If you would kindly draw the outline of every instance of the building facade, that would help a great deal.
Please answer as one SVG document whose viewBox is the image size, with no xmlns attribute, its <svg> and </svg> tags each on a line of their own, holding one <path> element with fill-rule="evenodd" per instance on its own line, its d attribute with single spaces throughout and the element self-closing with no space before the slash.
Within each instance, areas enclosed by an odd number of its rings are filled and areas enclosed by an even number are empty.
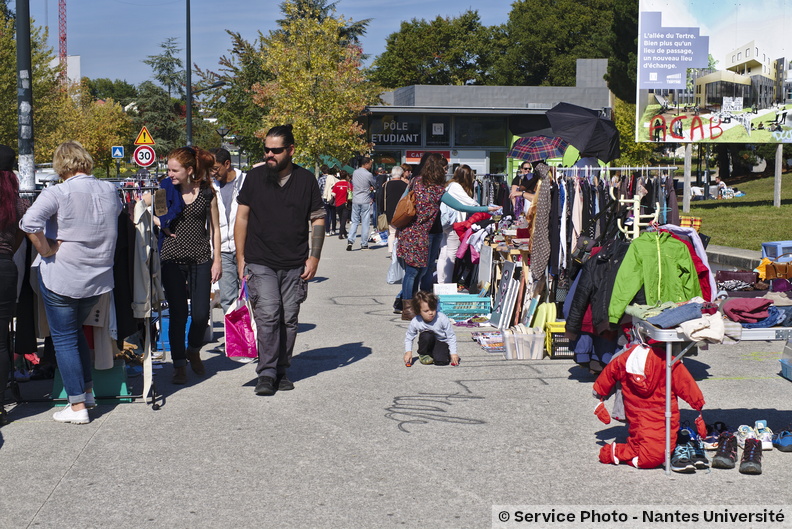
<svg viewBox="0 0 792 529">
<path fill-rule="evenodd" d="M 510 161 L 506 157 L 516 136 L 552 135 L 544 112 L 562 101 L 592 109 L 609 111 L 613 106 L 613 97 L 603 78 L 607 70 L 607 59 L 578 59 L 576 87 L 480 86 L 441 86 L 413 85 L 386 92 L 382 97 L 385 104 L 369 107 L 364 122 L 369 141 L 375 144 L 373 156 L 376 165 L 388 168 L 399 163 L 417 163 L 425 151 L 439 152 L 449 160 L 452 170 L 458 165 L 467 164 L 479 174 L 512 174 Z"/>
</svg>

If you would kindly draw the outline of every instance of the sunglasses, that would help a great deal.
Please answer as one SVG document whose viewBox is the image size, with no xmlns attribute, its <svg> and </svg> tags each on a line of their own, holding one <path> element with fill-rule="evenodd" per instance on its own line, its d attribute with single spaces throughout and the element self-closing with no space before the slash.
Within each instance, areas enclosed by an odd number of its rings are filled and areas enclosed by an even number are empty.
<svg viewBox="0 0 792 529">
<path fill-rule="evenodd" d="M 264 147 L 264 151 L 265 155 L 267 153 L 280 154 L 285 151 L 288 147 L 280 147 L 270 148 Z"/>
</svg>

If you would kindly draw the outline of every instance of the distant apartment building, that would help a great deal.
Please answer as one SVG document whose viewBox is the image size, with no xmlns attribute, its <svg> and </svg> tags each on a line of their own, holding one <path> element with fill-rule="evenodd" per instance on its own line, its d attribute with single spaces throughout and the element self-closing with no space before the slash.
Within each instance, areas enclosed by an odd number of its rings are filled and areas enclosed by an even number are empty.
<svg viewBox="0 0 792 529">
<path fill-rule="evenodd" d="M 723 103 L 723 98 L 742 98 L 743 108 L 755 105 L 759 108 L 766 108 L 777 102 L 785 102 L 788 97 L 788 91 L 785 83 L 789 64 L 785 58 L 773 58 L 771 50 L 764 48 L 756 41 L 750 41 L 726 54 L 724 62 L 725 69 L 716 70 L 695 80 L 695 103 L 702 108 L 720 109 Z"/>
</svg>

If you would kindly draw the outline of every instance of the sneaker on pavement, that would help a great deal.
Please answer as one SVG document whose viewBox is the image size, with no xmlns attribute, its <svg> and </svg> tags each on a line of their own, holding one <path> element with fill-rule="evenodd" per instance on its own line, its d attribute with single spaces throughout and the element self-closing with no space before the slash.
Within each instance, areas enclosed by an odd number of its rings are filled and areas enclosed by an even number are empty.
<svg viewBox="0 0 792 529">
<path fill-rule="evenodd" d="M 784 452 L 792 452 L 792 434 L 789 430 L 784 430 L 774 435 L 772 441 L 773 446 L 778 450 Z"/>
<path fill-rule="evenodd" d="M 690 446 L 686 445 L 680 445 L 675 448 L 670 461 L 670 467 L 672 471 L 680 473 L 693 473 L 696 469 L 695 465 L 692 460 L 692 450 Z"/>
<path fill-rule="evenodd" d="M 293 382 L 289 380 L 287 376 L 284 374 L 280 375 L 276 378 L 277 388 L 278 391 L 286 391 L 293 390 L 295 387 Z"/>
<path fill-rule="evenodd" d="M 352 243 L 348 243 L 346 249 L 346 251 L 352 251 L 352 245 L 353 247 Z"/>
<path fill-rule="evenodd" d="M 737 440 L 738 445 L 740 448 L 744 448 L 746 439 L 756 439 L 757 437 L 756 431 L 751 427 L 747 425 L 740 425 L 735 433 Z"/>
<path fill-rule="evenodd" d="M 746 474 L 757 475 L 762 473 L 761 463 L 762 455 L 762 444 L 760 440 L 755 438 L 747 438 L 745 440 L 743 453 L 739 469 L 739 473 Z"/>
<path fill-rule="evenodd" d="M 690 450 L 688 456 L 696 469 L 705 469 L 709 467 L 709 461 L 705 454 L 703 444 L 696 433 L 691 428 L 683 428 L 679 430 L 677 440 L 677 446 L 687 446 Z"/>
<path fill-rule="evenodd" d="M 761 420 L 755 422 L 755 430 L 757 435 L 757 439 L 761 440 L 762 446 L 762 450 L 773 450 L 772 438 L 773 440 L 773 433 L 771 429 L 767 427 L 766 421 Z"/>
<path fill-rule="evenodd" d="M 419 355 L 419 359 L 420 363 L 426 365 L 430 365 L 434 363 L 434 358 L 430 355 Z"/>
<path fill-rule="evenodd" d="M 77 411 L 73 410 L 71 405 L 68 405 L 61 410 L 53 414 L 53 419 L 58 422 L 64 423 L 81 424 L 88 424 L 90 420 L 87 409 Z"/>
<path fill-rule="evenodd" d="M 276 389 L 275 383 L 275 379 L 271 377 L 267 376 L 261 376 L 258 380 L 255 390 L 256 395 L 265 396 L 270 396 L 275 394 Z"/>
<path fill-rule="evenodd" d="M 717 452 L 712 461 L 712 467 L 722 469 L 731 469 L 735 467 L 737 458 L 737 441 L 736 436 L 727 431 L 726 432 L 722 432 L 718 439 L 718 445 Z"/>
<path fill-rule="evenodd" d="M 368 250 L 370 249 L 368 245 L 364 245 L 366 246 L 361 246 L 360 250 Z"/>
<path fill-rule="evenodd" d="M 718 421 L 711 425 L 707 425 L 707 436 L 703 440 L 704 450 L 717 450 L 718 446 L 718 439 L 722 433 L 730 431 L 729 427 L 725 423 Z"/>
</svg>

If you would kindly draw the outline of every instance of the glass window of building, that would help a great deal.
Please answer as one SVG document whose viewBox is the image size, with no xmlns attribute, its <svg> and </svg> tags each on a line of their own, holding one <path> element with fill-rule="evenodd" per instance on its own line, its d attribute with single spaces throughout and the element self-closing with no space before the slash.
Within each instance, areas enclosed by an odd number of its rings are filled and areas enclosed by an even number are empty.
<svg viewBox="0 0 792 529">
<path fill-rule="evenodd" d="M 495 174 L 506 174 L 506 152 L 489 152 L 490 164 L 490 173 Z"/>
<path fill-rule="evenodd" d="M 470 116 L 457 116 L 454 121 L 454 144 L 457 146 L 502 146 L 507 143 L 506 132 L 506 118 L 502 117 Z"/>
<path fill-rule="evenodd" d="M 750 48 L 747 48 L 746 51 L 746 55 L 745 53 L 746 58 L 750 57 Z"/>
<path fill-rule="evenodd" d="M 449 146 L 450 142 L 451 120 L 450 116 L 434 116 L 430 115 L 426 117 L 426 146 Z"/>
</svg>

